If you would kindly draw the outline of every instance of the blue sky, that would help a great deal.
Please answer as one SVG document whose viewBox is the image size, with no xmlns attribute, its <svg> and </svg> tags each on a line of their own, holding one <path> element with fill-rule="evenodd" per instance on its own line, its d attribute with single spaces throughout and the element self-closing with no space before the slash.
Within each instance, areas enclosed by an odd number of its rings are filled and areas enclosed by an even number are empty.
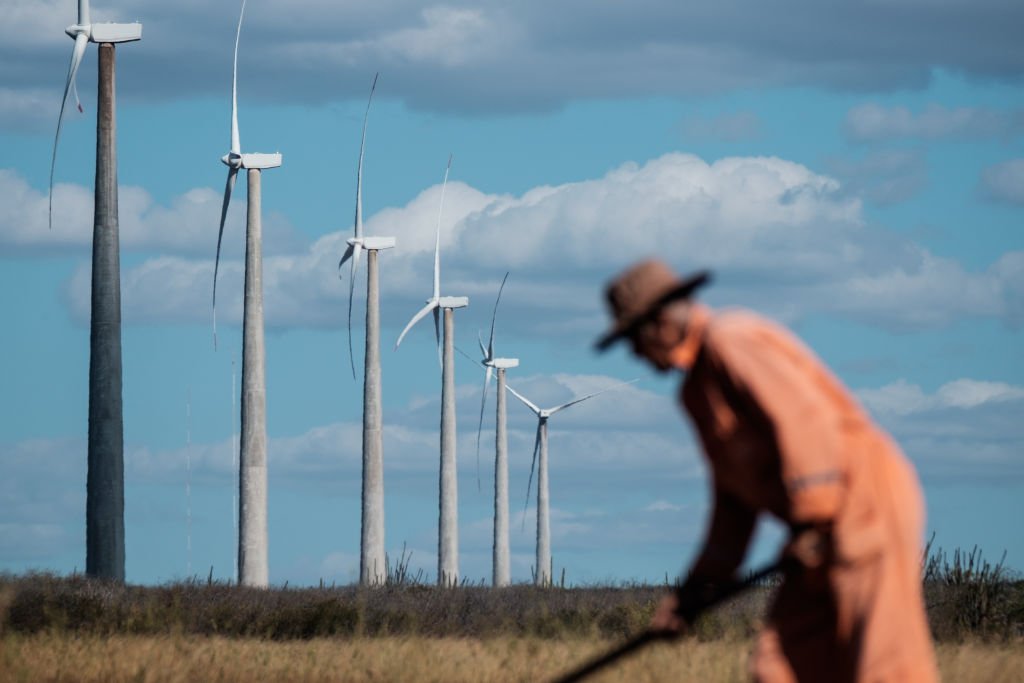
<svg viewBox="0 0 1024 683">
<path fill-rule="evenodd" d="M 926 487 L 930 531 L 943 547 L 974 546 L 1024 568 L 1024 542 L 1016 528 L 1024 479 L 1024 229 L 1024 52 L 1015 31 L 1024 21 L 1019 3 L 903 0 L 845 5 L 790 0 L 775 8 L 748 1 L 680 7 L 667 2 L 380 3 L 249 2 L 238 59 L 242 151 L 282 151 L 285 164 L 263 178 L 269 453 L 270 572 L 274 583 L 350 582 L 358 575 L 361 383 L 349 375 L 345 326 L 347 286 L 335 269 L 351 230 L 360 123 L 373 73 L 381 72 L 368 130 L 364 192 L 367 234 L 396 235 L 399 247 L 381 257 L 387 549 L 433 574 L 436 550 L 439 377 L 430 326 L 417 327 L 396 353 L 389 347 L 429 292 L 433 231 L 445 161 L 455 154 L 442 223 L 442 293 L 471 297 L 456 321 L 457 345 L 472 353 L 505 271 L 511 271 L 498 322 L 498 352 L 521 359 L 509 382 L 542 406 L 636 376 L 641 382 L 556 415 L 550 429 L 554 564 L 572 582 L 659 580 L 685 566 L 700 539 L 707 505 L 705 471 L 690 428 L 673 403 L 678 379 L 653 375 L 621 350 L 596 357 L 590 345 L 606 324 L 599 291 L 607 278 L 635 259 L 657 253 L 681 270 L 707 267 L 717 272 L 708 303 L 752 308 L 790 325 L 831 365 L 912 458 Z M 124 1 L 93 6 L 94 20 L 142 20 L 144 41 L 118 48 L 118 129 L 122 271 L 128 580 L 153 584 L 194 573 L 230 578 L 234 564 L 232 363 L 240 358 L 241 272 L 244 188 L 240 182 L 228 219 L 218 296 L 221 344 L 213 350 L 209 299 L 229 129 L 231 53 L 238 7 L 231 3 Z M 58 154 L 53 231 L 45 227 L 51 143 L 71 46 L 62 29 L 74 21 L 75 2 L 1 0 L 7 16 L 0 32 L 0 310 L 6 322 L 0 348 L 0 570 L 83 568 L 90 256 L 96 51 L 90 46 L 78 81 L 85 113 L 67 117 Z M 486 420 L 478 490 L 475 448 L 482 370 L 458 357 L 461 572 L 471 579 L 489 578 L 493 416 Z M 526 408 L 510 402 L 513 579 L 528 580 L 533 556 L 532 500 L 523 517 L 534 423 Z M 768 524 L 753 559 L 769 557 L 779 533 Z M 192 553 L 188 556 L 185 484 L 191 462 Z"/>
</svg>

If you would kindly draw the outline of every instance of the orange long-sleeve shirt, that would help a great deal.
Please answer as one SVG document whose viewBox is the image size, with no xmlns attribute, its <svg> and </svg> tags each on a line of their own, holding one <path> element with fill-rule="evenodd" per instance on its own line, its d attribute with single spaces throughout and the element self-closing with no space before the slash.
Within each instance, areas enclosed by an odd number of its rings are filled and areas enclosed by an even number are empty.
<svg viewBox="0 0 1024 683">
<path fill-rule="evenodd" d="M 680 398 L 696 429 L 711 467 L 714 503 L 705 543 L 690 573 L 695 578 L 711 580 L 730 578 L 742 561 L 758 514 L 766 511 L 791 526 L 827 521 L 833 528 L 835 557 L 826 594 L 814 596 L 789 579 L 774 608 L 753 665 L 760 680 L 935 680 L 934 663 L 921 594 L 919 555 L 923 521 L 923 503 L 913 470 L 892 441 L 878 429 L 846 389 L 804 345 L 785 329 L 752 313 L 736 311 L 712 315 L 702 308 L 693 320 L 686 342 L 695 352 Z M 786 625 L 797 619 L 805 622 L 822 620 L 814 638 L 796 635 Z"/>
</svg>

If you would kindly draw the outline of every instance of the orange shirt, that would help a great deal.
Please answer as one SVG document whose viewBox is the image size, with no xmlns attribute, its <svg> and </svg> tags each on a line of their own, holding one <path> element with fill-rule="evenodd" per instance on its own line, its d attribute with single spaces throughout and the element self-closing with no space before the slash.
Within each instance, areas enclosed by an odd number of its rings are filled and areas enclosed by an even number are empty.
<svg viewBox="0 0 1024 683">
<path fill-rule="evenodd" d="M 831 522 L 836 556 L 828 571 L 827 595 L 814 596 L 797 582 L 780 593 L 755 660 L 759 680 L 841 680 L 821 677 L 845 669 L 852 680 L 934 680 L 934 662 L 921 594 L 920 550 L 923 528 L 923 501 L 913 469 L 896 446 L 872 421 L 840 381 L 791 332 L 750 312 L 734 311 L 715 315 L 696 303 L 676 360 L 688 372 L 680 396 L 702 442 L 712 473 L 714 504 L 704 546 L 690 573 L 694 579 L 714 581 L 731 578 L 741 563 L 759 512 L 768 512 L 790 526 L 819 522 Z M 832 645 L 805 639 L 806 629 L 788 629 L 788 622 L 807 619 L 808 609 L 822 622 L 816 634 Z M 824 655 L 828 664 L 815 662 Z"/>
</svg>

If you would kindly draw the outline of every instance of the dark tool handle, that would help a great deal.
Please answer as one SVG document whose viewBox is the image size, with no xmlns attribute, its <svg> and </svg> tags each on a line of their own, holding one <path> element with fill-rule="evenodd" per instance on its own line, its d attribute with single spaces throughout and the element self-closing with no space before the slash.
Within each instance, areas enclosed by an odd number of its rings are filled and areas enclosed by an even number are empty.
<svg viewBox="0 0 1024 683">
<path fill-rule="evenodd" d="M 591 674 L 649 644 L 659 640 L 667 640 L 677 637 L 671 632 L 646 630 L 562 677 L 555 679 L 554 683 L 572 683 L 583 679 Z M 770 575 L 786 567 L 792 560 L 786 557 L 754 572 L 741 581 L 719 586 L 715 592 L 704 600 L 691 612 L 694 617 L 749 588 Z"/>
</svg>

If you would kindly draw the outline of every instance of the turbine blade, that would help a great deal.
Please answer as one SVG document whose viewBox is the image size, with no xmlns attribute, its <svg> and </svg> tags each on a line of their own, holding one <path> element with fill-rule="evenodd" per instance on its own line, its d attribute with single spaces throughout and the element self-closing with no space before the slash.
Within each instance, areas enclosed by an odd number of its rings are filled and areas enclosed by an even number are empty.
<svg viewBox="0 0 1024 683">
<path fill-rule="evenodd" d="M 436 233 L 434 263 L 433 282 L 433 294 L 434 298 L 440 298 L 440 259 L 439 255 L 440 243 L 440 231 L 446 185 L 452 161 L 452 155 L 450 154 L 443 181 L 438 216 Z"/>
<path fill-rule="evenodd" d="M 507 271 L 504 277 L 497 296 L 492 316 L 491 329 L 487 354 L 488 358 L 494 358 L 494 347 L 495 327 L 496 315 L 502 292 L 510 272 Z"/>
<path fill-rule="evenodd" d="M 233 76 L 232 83 L 232 108 L 231 131 L 231 146 L 230 151 L 236 154 L 241 153 L 237 111 L 237 74 L 238 52 L 240 39 L 240 35 L 244 14 L 246 4 L 246 0 L 243 0 L 236 32 L 236 39 L 234 49 Z"/>
<path fill-rule="evenodd" d="M 484 344 L 482 340 L 481 334 L 478 330 L 478 341 L 480 349 L 482 356 L 485 360 L 492 360 L 488 353 L 487 349 Z"/>
<path fill-rule="evenodd" d="M 346 261 L 353 256 L 354 252 L 354 245 L 350 244 L 347 248 L 339 262 L 338 266 L 339 272 L 339 280 L 342 277 L 340 272 L 342 267 Z"/>
<path fill-rule="evenodd" d="M 215 268 L 213 284 L 213 295 L 212 299 L 214 347 L 216 351 L 217 345 L 216 318 L 216 296 L 217 276 L 219 268 L 219 258 L 221 250 L 223 232 L 227 213 L 231 196 L 235 183 L 238 172 L 236 168 L 229 168 L 222 208 L 217 243 L 215 262 Z"/>
<path fill-rule="evenodd" d="M 439 303 L 435 300 L 431 300 L 421 310 L 416 313 L 403 330 L 396 342 L 394 349 L 397 350 L 407 332 L 420 320 L 428 314 L 432 310 L 436 309 Z"/>
<path fill-rule="evenodd" d="M 453 344 L 454 349 L 470 361 L 477 365 L 481 367 L 487 367 L 482 363 L 476 359 L 471 356 L 459 347 Z"/>
<path fill-rule="evenodd" d="M 78 24 L 83 26 L 91 23 L 90 17 L 89 0 L 78 0 Z"/>
<path fill-rule="evenodd" d="M 604 393 L 639 381 L 638 378 L 627 382 L 621 382 L 605 388 L 601 390 L 573 400 L 569 402 L 553 408 L 549 411 L 549 415 L 581 402 L 589 399 Z"/>
<path fill-rule="evenodd" d="M 355 238 L 362 237 L 363 233 L 362 218 L 362 197 L 361 193 L 363 169 L 364 153 L 368 116 L 379 73 L 376 73 L 374 78 L 369 97 L 363 123 L 361 139 L 357 172 L 357 182 L 356 203 L 354 224 Z"/>
<path fill-rule="evenodd" d="M 482 425 L 484 416 L 487 394 L 488 389 L 492 374 L 492 367 L 486 366 L 485 380 L 482 395 L 481 405 L 478 428 L 478 434 L 476 444 L 477 478 L 478 488 L 479 492 L 481 489 L 479 460 L 482 429 Z"/>
<path fill-rule="evenodd" d="M 49 183 L 49 227 L 52 231 L 53 178 L 54 179 L 56 157 L 63 117 L 67 101 L 69 90 L 74 87 L 77 71 L 80 65 L 88 42 L 88 38 L 85 33 L 81 33 L 76 36 L 60 110 L 52 153 Z"/>
<path fill-rule="evenodd" d="M 535 468 L 540 447 L 542 424 L 543 426 L 543 419 L 539 419 L 536 434 L 530 473 L 528 483 L 526 499 L 524 506 L 524 512 L 522 524 L 522 528 L 525 529 L 525 520 L 530 494 L 532 487 L 532 479 Z"/>
<path fill-rule="evenodd" d="M 352 343 L 352 327 L 351 323 L 353 303 L 353 297 L 356 281 L 356 275 L 362 249 L 361 243 L 357 243 L 351 247 L 353 250 L 348 308 L 348 342 L 350 357 L 350 363 L 354 380 L 356 377 L 354 362 L 354 355 Z"/>
<path fill-rule="evenodd" d="M 439 365 L 443 370 L 443 363 L 441 341 L 440 316 L 441 312 L 440 306 L 436 306 L 433 312 L 433 316 L 437 346 Z"/>
<path fill-rule="evenodd" d="M 512 387 L 506 383 L 506 389 L 508 390 L 536 414 L 539 416 L 542 410 L 534 404 L 516 391 Z"/>
</svg>

